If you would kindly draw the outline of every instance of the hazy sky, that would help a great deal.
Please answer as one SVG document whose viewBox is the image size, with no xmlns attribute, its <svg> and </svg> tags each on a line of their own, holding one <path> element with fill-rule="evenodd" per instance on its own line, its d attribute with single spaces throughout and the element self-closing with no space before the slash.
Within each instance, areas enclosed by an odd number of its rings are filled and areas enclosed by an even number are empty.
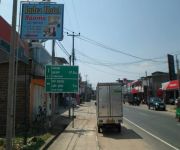
<svg viewBox="0 0 180 150">
<path fill-rule="evenodd" d="M 79 65 L 81 74 L 84 80 L 86 74 L 88 80 L 95 87 L 97 82 L 109 82 L 117 80 L 118 78 L 136 79 L 145 75 L 146 70 L 149 76 L 153 71 L 161 71 L 168 72 L 167 54 L 180 54 L 180 0 L 53 0 L 51 1 L 65 4 L 64 17 L 64 38 L 62 43 L 68 52 L 71 53 L 72 47 L 72 37 L 67 36 L 65 32 L 73 31 L 77 33 L 81 33 L 82 36 L 75 38 L 76 60 L 75 64 Z M 12 0 L 1 0 L 0 9 L 0 14 L 11 24 L 12 6 Z M 56 56 L 68 58 L 62 50 L 57 47 L 56 50 Z M 51 54 L 51 42 L 47 42 L 46 47 Z"/>
</svg>

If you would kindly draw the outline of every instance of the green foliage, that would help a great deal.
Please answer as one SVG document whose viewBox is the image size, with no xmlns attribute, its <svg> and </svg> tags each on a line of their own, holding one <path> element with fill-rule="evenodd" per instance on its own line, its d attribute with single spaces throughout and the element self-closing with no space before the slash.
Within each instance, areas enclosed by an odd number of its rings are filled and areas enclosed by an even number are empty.
<svg viewBox="0 0 180 150">
<path fill-rule="evenodd" d="M 4 139 L 0 139 L 0 147 L 4 145 Z"/>
<path fill-rule="evenodd" d="M 35 137 L 37 138 L 33 138 L 33 140 L 31 142 L 26 145 L 22 147 L 22 150 L 37 150 L 46 142 L 44 140 L 39 137 Z"/>
<path fill-rule="evenodd" d="M 36 150 L 40 149 L 40 148 L 51 135 L 50 133 L 46 133 L 41 135 L 35 136 L 29 136 L 27 140 L 27 145 L 23 145 L 24 140 L 23 137 L 19 137 L 15 139 L 14 149 L 19 150 Z"/>
<path fill-rule="evenodd" d="M 49 133 L 45 133 L 47 134 L 44 134 L 40 137 L 45 141 L 52 135 Z"/>
<path fill-rule="evenodd" d="M 4 147 L 5 143 L 4 139 L 0 138 L 0 150 L 4 150 Z"/>
<path fill-rule="evenodd" d="M 13 149 L 18 150 L 36 150 L 40 149 L 40 148 L 51 135 L 50 133 L 46 133 L 36 136 L 29 135 L 27 141 L 27 145 L 24 145 L 24 139 L 22 135 L 15 138 L 13 146 Z M 0 138 L 0 150 L 4 150 L 5 148 L 4 149 L 5 144 L 5 140 L 2 138 Z"/>
</svg>

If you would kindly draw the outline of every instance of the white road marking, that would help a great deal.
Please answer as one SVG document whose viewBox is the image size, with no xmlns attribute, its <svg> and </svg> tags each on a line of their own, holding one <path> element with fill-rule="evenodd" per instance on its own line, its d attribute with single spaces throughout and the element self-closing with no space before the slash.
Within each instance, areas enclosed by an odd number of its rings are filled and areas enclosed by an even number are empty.
<svg viewBox="0 0 180 150">
<path fill-rule="evenodd" d="M 176 150 L 180 150 L 179 148 L 173 146 L 160 138 L 154 135 L 141 127 L 131 121 L 124 117 L 124 119 L 132 124 L 143 131 L 150 135 L 156 139 L 167 145 L 172 148 Z"/>
</svg>

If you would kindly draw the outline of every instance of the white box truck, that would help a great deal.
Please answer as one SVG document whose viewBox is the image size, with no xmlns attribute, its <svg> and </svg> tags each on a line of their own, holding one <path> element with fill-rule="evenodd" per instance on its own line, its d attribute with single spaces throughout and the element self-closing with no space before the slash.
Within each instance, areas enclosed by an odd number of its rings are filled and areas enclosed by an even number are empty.
<svg viewBox="0 0 180 150">
<path fill-rule="evenodd" d="M 122 94 L 122 88 L 121 84 L 117 83 L 99 83 L 98 82 L 96 92 L 97 90 L 96 97 L 96 104 L 97 120 L 98 132 L 100 133 L 104 127 L 110 126 L 115 127 L 117 128 L 120 133 L 121 131 L 121 124 L 123 120 L 123 113 Z"/>
</svg>

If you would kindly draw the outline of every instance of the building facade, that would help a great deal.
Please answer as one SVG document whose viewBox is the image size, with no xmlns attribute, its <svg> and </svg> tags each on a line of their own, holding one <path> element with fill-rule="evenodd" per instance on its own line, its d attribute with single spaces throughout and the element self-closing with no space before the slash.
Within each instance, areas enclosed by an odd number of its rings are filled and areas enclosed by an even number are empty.
<svg viewBox="0 0 180 150">
<path fill-rule="evenodd" d="M 25 41 L 20 40 L 17 32 L 18 45 L 17 43 L 18 57 L 17 64 L 18 62 L 17 74 L 16 85 L 16 99 L 15 124 L 16 132 L 20 132 L 26 128 L 30 127 L 36 119 L 39 114 L 40 109 L 45 111 L 47 116 L 51 116 L 55 110 L 53 110 L 51 97 L 50 96 L 51 94 L 45 92 L 45 64 L 52 64 L 52 57 L 40 43 L 33 43 L 29 44 Z M 10 43 L 10 35 L 11 27 L 1 16 L 0 19 L 0 66 L 0 123 L 0 135 L 5 135 L 6 131 L 7 106 L 8 82 L 9 61 Z M 65 62 L 65 58 L 55 58 L 56 64 L 60 64 Z M 54 104 L 58 103 L 56 99 Z"/>
</svg>

